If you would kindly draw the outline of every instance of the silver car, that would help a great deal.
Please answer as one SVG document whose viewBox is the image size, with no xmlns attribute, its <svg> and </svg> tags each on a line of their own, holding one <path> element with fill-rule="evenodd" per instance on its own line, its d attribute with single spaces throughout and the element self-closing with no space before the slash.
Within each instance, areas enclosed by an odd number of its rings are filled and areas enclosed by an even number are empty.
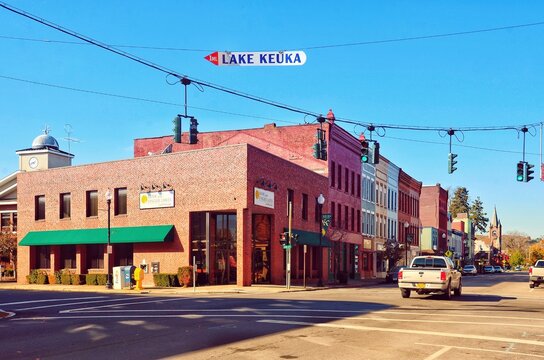
<svg viewBox="0 0 544 360">
<path fill-rule="evenodd" d="M 465 265 L 462 269 L 462 274 L 465 275 L 470 275 L 474 276 L 477 275 L 477 270 L 475 266 L 473 265 Z"/>
</svg>

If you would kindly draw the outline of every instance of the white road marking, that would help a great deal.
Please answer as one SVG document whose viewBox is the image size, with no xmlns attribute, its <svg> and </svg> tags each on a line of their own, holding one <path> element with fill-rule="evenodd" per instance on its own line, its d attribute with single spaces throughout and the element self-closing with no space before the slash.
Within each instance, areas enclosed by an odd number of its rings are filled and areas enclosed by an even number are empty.
<svg viewBox="0 0 544 360">
<path fill-rule="evenodd" d="M 187 300 L 187 298 L 173 298 L 169 299 L 158 299 L 127 303 L 102 305 L 98 306 L 88 307 L 73 309 L 63 310 L 58 313 L 84 312 L 88 310 L 89 312 L 95 309 L 101 309 L 109 307 L 113 307 L 138 304 L 137 305 L 149 303 L 153 303 L 173 301 Z M 137 297 L 132 299 L 130 298 L 124 298 L 115 301 L 128 300 L 141 300 L 145 298 Z M 105 310 L 101 310 L 101 312 Z"/>
<path fill-rule="evenodd" d="M 448 337 L 455 338 L 470 339 L 502 342 L 511 343 L 511 342 L 530 345 L 540 346 L 544 347 L 544 342 L 538 341 L 520 339 L 499 337 L 476 335 L 453 333 L 447 333 L 428 331 L 404 329 L 386 328 L 362 326 L 357 325 L 322 323 L 314 323 L 278 320 L 268 320 L 259 320 L 256 322 L 264 323 L 305 326 L 310 326 L 330 328 L 340 328 L 363 331 L 379 331 L 386 332 L 410 334 L 432 336 Z"/>
<path fill-rule="evenodd" d="M 265 318 L 286 318 L 293 319 L 291 318 L 312 319 L 322 319 L 345 320 L 345 317 L 326 316 L 304 315 L 282 315 L 260 314 L 224 314 L 220 315 L 198 314 L 190 313 L 192 314 L 176 315 L 147 314 L 125 315 L 91 315 L 93 316 L 79 315 L 53 316 L 48 317 L 46 316 L 35 317 L 17 318 L 12 320 L 22 321 L 35 320 L 51 320 L 74 319 L 98 319 L 121 318 L 177 318 L 184 319 L 207 318 L 216 318 L 220 316 L 223 318 L 241 318 L 245 317 L 252 318 L 250 317 Z M 145 310 L 141 311 L 145 313 Z"/>
<path fill-rule="evenodd" d="M 453 348 L 450 346 L 446 346 L 444 347 L 438 351 L 432 354 L 426 358 L 424 359 L 427 360 L 432 360 L 437 359 L 437 358 L 445 353 L 451 349 Z"/>
<path fill-rule="evenodd" d="M 65 303 L 50 305 L 46 305 L 33 307 L 18 309 L 14 310 L 16 311 L 22 311 L 38 309 L 67 306 L 84 304 L 97 303 L 112 302 L 128 300 L 128 298 L 124 298 L 120 299 L 101 300 L 93 301 L 80 302 L 70 303 Z M 140 298 L 133 298 L 137 300 Z M 72 299 L 67 299 L 68 301 Z"/>
<path fill-rule="evenodd" d="M 5 318 L 9 318 L 14 316 L 15 314 L 15 313 L 7 311 L 5 311 L 1 309 L 0 308 L 0 312 L 2 312 L 8 315 L 5 316 Z"/>
<path fill-rule="evenodd" d="M 85 313 L 98 312 L 144 312 L 142 311 L 149 312 L 225 312 L 229 311 L 238 312 L 309 312 L 314 312 L 321 313 L 319 312 L 334 313 L 352 313 L 359 314 L 365 311 L 371 310 L 372 309 L 354 310 L 341 310 L 333 309 L 329 310 L 325 309 L 315 309 L 293 308 L 286 308 L 282 309 L 272 308 L 231 308 L 227 309 L 166 309 L 162 310 L 158 309 L 140 310 L 120 310 L 116 309 L 110 310 L 91 310 L 77 311 L 80 309 L 67 310 L 62 312 L 81 312 Z"/>
<path fill-rule="evenodd" d="M 448 346 L 451 348 L 464 350 L 468 350 L 494 353 L 505 354 L 505 351 L 486 349 L 481 348 L 477 348 L 458 346 Z M 511 352 L 506 353 L 509 355 L 523 356 L 527 356 L 540 358 L 544 358 L 544 355 L 540 355 L 531 353 Z M 446 346 L 444 345 L 434 344 L 428 343 L 415 343 L 415 345 L 432 346 Z"/>
<path fill-rule="evenodd" d="M 95 299 L 105 298 L 107 297 L 102 296 L 98 296 L 100 297 L 88 297 L 61 299 L 50 299 L 38 300 L 24 301 L 18 302 L 4 303 L 0 304 L 0 306 L 11 305 L 17 305 L 35 303 L 45 302 L 49 302 L 73 300 Z"/>
<path fill-rule="evenodd" d="M 426 314 L 410 312 L 394 311 L 385 310 L 387 311 L 381 311 L 380 314 L 388 314 L 411 315 L 416 315 L 419 317 L 426 316 L 430 316 L 434 317 L 438 316 L 443 317 L 460 317 L 481 318 L 485 318 L 496 319 L 497 316 L 482 315 L 462 314 L 451 314 L 439 312 L 436 313 Z M 505 316 L 500 316 L 500 319 L 526 320 L 529 321 L 544 321 L 544 319 L 521 317 L 515 316 L 511 317 Z M 467 308 L 462 310 L 467 311 Z M 496 313 L 496 311 L 493 312 Z"/>
</svg>

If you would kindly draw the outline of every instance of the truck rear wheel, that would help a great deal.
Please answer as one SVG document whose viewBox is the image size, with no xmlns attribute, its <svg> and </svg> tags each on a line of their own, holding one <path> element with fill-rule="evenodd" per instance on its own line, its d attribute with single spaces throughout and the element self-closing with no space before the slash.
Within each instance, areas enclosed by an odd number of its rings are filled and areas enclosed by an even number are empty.
<svg viewBox="0 0 544 360">
<path fill-rule="evenodd" d="M 530 283 L 529 286 L 530 288 L 534 288 L 535 284 L 534 286 L 534 283 Z"/>
<path fill-rule="evenodd" d="M 462 283 L 460 279 L 459 283 L 459 287 L 454 290 L 454 295 L 457 296 L 461 296 L 462 292 Z"/>
<path fill-rule="evenodd" d="M 451 289 L 451 283 L 448 283 L 447 289 L 446 290 L 444 294 L 444 298 L 447 300 L 451 300 L 452 296 Z"/>
<path fill-rule="evenodd" d="M 411 291 L 412 290 L 408 289 L 401 288 L 400 291 L 401 289 L 401 294 L 402 298 L 409 298 L 410 296 Z"/>
</svg>

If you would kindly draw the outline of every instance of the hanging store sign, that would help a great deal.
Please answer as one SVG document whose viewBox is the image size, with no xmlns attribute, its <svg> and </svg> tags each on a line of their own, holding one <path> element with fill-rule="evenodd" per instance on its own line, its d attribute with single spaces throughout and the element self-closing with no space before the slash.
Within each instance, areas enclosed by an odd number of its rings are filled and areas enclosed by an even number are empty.
<svg viewBox="0 0 544 360">
<path fill-rule="evenodd" d="M 140 209 L 146 209 L 161 208 L 174 207 L 174 190 L 165 191 L 149 192 L 140 193 Z"/>
<path fill-rule="evenodd" d="M 254 204 L 269 208 L 274 209 L 274 192 L 269 191 L 259 188 L 255 187 L 254 190 Z"/>
<path fill-rule="evenodd" d="M 218 66 L 297 66 L 304 65 L 307 59 L 306 54 L 302 51 L 283 51 L 261 52 L 220 52 L 218 51 L 206 56 L 205 59 Z"/>
</svg>

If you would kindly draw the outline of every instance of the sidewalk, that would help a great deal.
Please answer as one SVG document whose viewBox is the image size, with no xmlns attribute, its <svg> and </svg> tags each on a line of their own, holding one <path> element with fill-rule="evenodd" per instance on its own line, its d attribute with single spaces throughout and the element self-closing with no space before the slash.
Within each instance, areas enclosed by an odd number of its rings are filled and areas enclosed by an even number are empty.
<svg viewBox="0 0 544 360">
<path fill-rule="evenodd" d="M 318 291 L 339 288 L 355 288 L 373 286 L 379 285 L 384 283 L 384 279 L 365 279 L 361 280 L 349 280 L 347 285 L 333 284 L 328 284 L 324 287 L 306 286 L 291 286 L 289 290 L 283 285 L 268 285 L 260 284 L 244 287 L 239 287 L 236 285 L 221 285 L 189 287 L 188 288 L 174 287 L 159 288 L 155 287 L 146 287 L 141 291 L 125 289 L 119 290 L 107 289 L 103 286 L 89 285 L 62 285 L 54 284 L 50 285 L 20 284 L 13 282 L 0 282 L 0 290 L 25 290 L 46 291 L 69 292 L 96 292 L 118 294 L 142 294 L 165 295 L 179 295 L 188 296 L 202 294 L 266 294 L 307 291 Z"/>
</svg>

